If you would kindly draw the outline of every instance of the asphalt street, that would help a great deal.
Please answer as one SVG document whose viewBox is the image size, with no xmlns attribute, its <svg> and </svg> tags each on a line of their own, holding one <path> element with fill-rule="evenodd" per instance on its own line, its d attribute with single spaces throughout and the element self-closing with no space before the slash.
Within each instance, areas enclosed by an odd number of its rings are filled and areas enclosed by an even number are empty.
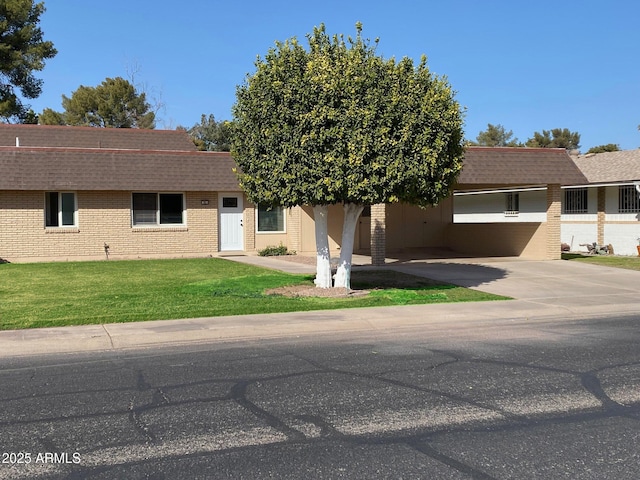
<svg viewBox="0 0 640 480">
<path fill-rule="evenodd" d="M 533 262 L 510 259 L 433 259 L 429 261 L 393 258 L 385 267 L 515 298 L 507 301 L 413 306 L 176 320 L 0 332 L 0 479 L 121 479 L 298 478 L 553 479 L 640 479 L 640 273 L 568 262 Z M 235 260 L 298 273 L 310 268 L 276 259 L 242 257 Z"/>
<path fill-rule="evenodd" d="M 455 328 L 443 328 L 442 324 L 295 338 L 156 347 L 135 350 L 2 358 L 0 373 L 0 444 L 7 455 L 0 464 L 0 479 L 45 479 L 80 478 L 97 479 L 314 478 L 535 479 L 640 479 L 640 368 L 638 315 L 581 319 L 499 319 L 492 322 L 459 321 Z"/>
</svg>

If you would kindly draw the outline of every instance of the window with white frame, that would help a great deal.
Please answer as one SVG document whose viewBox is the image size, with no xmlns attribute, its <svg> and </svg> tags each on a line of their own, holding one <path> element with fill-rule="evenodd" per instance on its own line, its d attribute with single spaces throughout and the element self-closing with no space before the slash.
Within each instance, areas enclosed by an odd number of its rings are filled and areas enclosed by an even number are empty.
<svg viewBox="0 0 640 480">
<path fill-rule="evenodd" d="M 564 190 L 564 197 L 563 212 L 566 214 L 588 213 L 588 188 L 569 188 Z"/>
<path fill-rule="evenodd" d="M 518 215 L 519 211 L 519 192 L 506 192 L 505 195 L 505 215 Z"/>
<path fill-rule="evenodd" d="M 632 186 L 619 186 L 619 194 L 618 213 L 633 213 L 640 212 L 640 193 L 636 190 L 635 186 L 631 185 Z"/>
<path fill-rule="evenodd" d="M 257 233 L 264 233 L 285 232 L 285 209 L 282 207 L 270 207 L 258 206 L 257 211 Z"/>
<path fill-rule="evenodd" d="M 137 226 L 168 225 L 177 225 L 184 224 L 184 195 L 181 193 L 132 193 L 132 225 Z"/>
<path fill-rule="evenodd" d="M 72 227 L 77 226 L 77 209 L 76 194 L 72 192 L 45 192 L 45 227 Z"/>
</svg>

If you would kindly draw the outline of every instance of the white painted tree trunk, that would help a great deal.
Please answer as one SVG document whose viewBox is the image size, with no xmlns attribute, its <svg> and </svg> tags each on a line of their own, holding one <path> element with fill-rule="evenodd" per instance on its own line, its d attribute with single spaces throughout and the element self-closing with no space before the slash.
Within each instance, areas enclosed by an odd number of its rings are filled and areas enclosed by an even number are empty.
<svg viewBox="0 0 640 480">
<path fill-rule="evenodd" d="M 350 289 L 352 259 L 356 228 L 358 219 L 364 208 L 364 205 L 351 203 L 344 204 L 344 219 L 339 263 L 335 277 L 334 288 L 342 287 Z"/>
<path fill-rule="evenodd" d="M 332 284 L 330 254 L 328 236 L 328 205 L 317 205 L 313 207 L 315 228 L 316 250 L 316 277 L 314 281 L 317 288 L 331 288 Z"/>
</svg>

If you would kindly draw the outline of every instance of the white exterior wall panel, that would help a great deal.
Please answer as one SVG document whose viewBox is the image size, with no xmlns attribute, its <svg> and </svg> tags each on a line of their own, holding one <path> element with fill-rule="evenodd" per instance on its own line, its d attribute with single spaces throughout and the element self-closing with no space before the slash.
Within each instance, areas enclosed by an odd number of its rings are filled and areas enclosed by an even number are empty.
<svg viewBox="0 0 640 480">
<path fill-rule="evenodd" d="M 561 223 L 561 242 L 570 245 L 572 251 L 587 252 L 586 247 L 580 247 L 580 244 L 597 242 L 597 225 L 594 218 L 594 223 L 590 224 L 578 223 Z"/>
<path fill-rule="evenodd" d="M 454 196 L 454 223 L 539 223 L 546 222 L 546 190 L 519 191 L 519 212 L 515 214 L 505 214 L 505 192 L 497 192 L 473 194 L 458 194 Z"/>
</svg>

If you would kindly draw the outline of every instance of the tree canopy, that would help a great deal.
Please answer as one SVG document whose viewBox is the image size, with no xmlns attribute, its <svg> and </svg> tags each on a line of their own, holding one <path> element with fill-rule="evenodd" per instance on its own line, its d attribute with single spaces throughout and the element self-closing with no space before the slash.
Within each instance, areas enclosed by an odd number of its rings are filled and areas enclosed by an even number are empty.
<svg viewBox="0 0 640 480">
<path fill-rule="evenodd" d="M 592 147 L 586 152 L 587 154 L 594 153 L 600 153 L 611 152 L 620 151 L 619 145 L 615 144 L 607 144 L 605 145 L 601 145 Z"/>
<path fill-rule="evenodd" d="M 257 203 L 282 206 L 331 204 L 347 202 L 362 204 L 404 201 L 422 205 L 432 205 L 448 194 L 461 168 L 463 154 L 461 109 L 447 80 L 433 75 L 428 69 L 425 56 L 416 67 L 411 59 L 386 60 L 376 55 L 375 47 L 361 37 L 361 26 L 357 25 L 356 39 L 327 35 L 323 25 L 307 36 L 308 50 L 294 38 L 278 44 L 256 62 L 256 70 L 237 90 L 237 101 L 233 108 L 234 119 L 233 154 L 240 168 L 239 180 L 251 200 Z"/>
<path fill-rule="evenodd" d="M 476 142 L 472 143 L 476 145 L 494 147 L 519 147 L 523 145 L 516 138 L 513 138 L 513 133 L 510 129 L 507 133 L 506 128 L 499 124 L 495 125 L 489 123 L 486 130 L 480 132 L 476 138 Z"/>
<path fill-rule="evenodd" d="M 568 150 L 576 150 L 580 148 L 580 134 L 576 132 L 572 132 L 568 129 L 555 128 L 551 130 L 543 130 L 542 133 L 534 132 L 534 137 L 527 140 L 526 145 L 528 147 L 557 148 L 564 148 Z"/>
<path fill-rule="evenodd" d="M 70 97 L 63 95 L 62 100 L 63 112 L 58 112 L 48 108 L 39 115 L 39 123 L 45 124 L 122 128 L 136 128 L 151 129 L 155 128 L 155 115 L 146 99 L 145 92 L 138 93 L 132 83 L 121 77 L 107 78 L 97 87 L 80 86 Z"/>
<path fill-rule="evenodd" d="M 230 121 L 216 121 L 213 114 L 206 115 L 202 114 L 200 123 L 196 124 L 188 129 L 184 128 L 193 140 L 198 150 L 207 151 L 230 151 L 231 145 L 231 139 L 232 129 Z"/>
<path fill-rule="evenodd" d="M 44 2 L 36 3 L 32 0 L 1 0 L 0 5 L 0 117 L 8 121 L 15 119 L 22 122 L 27 116 L 29 106 L 24 104 L 16 92 L 17 88 L 22 97 L 29 99 L 37 98 L 41 94 L 43 82 L 34 76 L 33 71 L 40 71 L 44 68 L 45 60 L 52 58 L 57 54 L 52 42 L 43 40 L 43 33 L 39 26 L 40 17 L 45 10 Z"/>
<path fill-rule="evenodd" d="M 342 203 L 345 209 L 340 258 L 335 285 L 349 288 L 350 269 L 356 221 L 365 205 L 403 201 L 424 206 L 436 204 L 449 193 L 461 169 L 464 152 L 461 109 L 447 80 L 430 73 L 424 55 L 418 65 L 408 58 L 387 60 L 377 55 L 375 45 L 361 36 L 361 25 L 357 24 L 357 37 L 329 36 L 323 24 L 307 36 L 308 48 L 303 47 L 295 38 L 279 43 L 255 63 L 256 69 L 237 90 L 237 100 L 233 107 L 232 152 L 239 167 L 239 182 L 252 202 L 267 206 L 285 206 L 310 205 L 314 207 L 317 257 L 316 286 L 329 287 L 331 282 L 327 226 L 327 205 Z"/>
</svg>

